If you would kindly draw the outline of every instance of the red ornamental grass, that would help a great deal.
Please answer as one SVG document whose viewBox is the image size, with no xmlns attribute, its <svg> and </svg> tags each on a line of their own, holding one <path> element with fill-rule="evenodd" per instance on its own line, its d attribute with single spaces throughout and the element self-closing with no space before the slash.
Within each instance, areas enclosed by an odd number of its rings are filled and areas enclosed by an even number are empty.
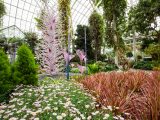
<svg viewBox="0 0 160 120">
<path fill-rule="evenodd" d="M 96 96 L 98 102 L 106 106 L 114 106 L 119 107 L 119 110 L 113 111 L 117 114 L 124 113 L 130 113 L 130 115 L 131 119 L 140 120 L 160 120 L 160 72 L 155 72 L 135 71 L 130 71 L 126 72 L 120 72 L 100 73 L 89 76 L 82 80 L 81 82 L 84 86 L 86 88 L 91 91 L 91 93 L 95 96 Z"/>
</svg>

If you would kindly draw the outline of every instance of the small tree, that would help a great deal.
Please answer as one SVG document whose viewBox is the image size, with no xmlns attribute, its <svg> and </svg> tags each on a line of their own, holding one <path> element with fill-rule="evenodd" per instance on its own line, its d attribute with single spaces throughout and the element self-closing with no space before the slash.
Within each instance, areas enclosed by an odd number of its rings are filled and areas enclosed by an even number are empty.
<svg viewBox="0 0 160 120">
<path fill-rule="evenodd" d="M 16 63 L 16 68 L 17 72 L 15 73 L 20 79 L 20 83 L 25 84 L 37 85 L 38 80 L 37 73 L 37 67 L 35 63 L 34 56 L 31 51 L 26 45 L 22 45 L 18 50 L 18 57 Z"/>
<path fill-rule="evenodd" d="M 1 50 L 0 51 L 0 94 L 3 93 L 4 93 L 8 90 L 9 90 L 11 86 L 10 82 L 11 84 L 10 77 L 11 73 L 10 70 L 10 66 L 8 58 L 6 54 Z"/>
<path fill-rule="evenodd" d="M 104 36 L 104 25 L 103 18 L 100 14 L 95 11 L 91 14 L 91 15 L 89 19 L 90 29 L 90 34 L 93 41 L 93 42 L 95 57 L 96 62 L 99 58 L 101 53 L 101 48 Z"/>
</svg>

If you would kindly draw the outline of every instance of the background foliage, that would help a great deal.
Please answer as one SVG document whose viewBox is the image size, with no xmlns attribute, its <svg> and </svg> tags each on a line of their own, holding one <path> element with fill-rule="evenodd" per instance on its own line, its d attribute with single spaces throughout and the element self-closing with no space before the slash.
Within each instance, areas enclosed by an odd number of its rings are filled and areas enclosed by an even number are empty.
<svg viewBox="0 0 160 120">
<path fill-rule="evenodd" d="M 90 29 L 90 33 L 92 41 L 92 43 L 95 55 L 95 60 L 97 61 L 99 59 L 101 52 L 101 48 L 104 36 L 104 23 L 103 18 L 100 14 L 95 11 L 91 14 L 91 15 L 89 19 Z"/>
</svg>

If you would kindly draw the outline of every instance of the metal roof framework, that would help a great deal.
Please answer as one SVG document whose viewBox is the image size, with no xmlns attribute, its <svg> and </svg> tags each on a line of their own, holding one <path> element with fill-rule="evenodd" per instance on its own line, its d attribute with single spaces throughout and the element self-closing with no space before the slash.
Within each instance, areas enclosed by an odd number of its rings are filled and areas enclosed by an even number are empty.
<svg viewBox="0 0 160 120">
<path fill-rule="evenodd" d="M 36 22 L 34 18 L 38 17 L 42 8 L 44 4 L 42 1 L 43 0 L 5 0 L 2 2 L 4 2 L 6 9 L 6 15 L 4 15 L 3 20 L 3 28 L 7 28 L 7 27 L 15 25 L 16 26 L 20 29 L 25 32 L 31 31 L 33 32 L 40 33 L 37 28 L 36 26 Z M 73 30 L 76 30 L 76 26 L 79 24 L 86 25 L 88 25 L 88 19 L 92 12 L 93 12 L 93 8 L 91 4 L 90 0 L 71 0 L 71 13 Z M 58 0 L 48 0 L 48 3 L 49 7 L 57 12 L 58 10 L 57 5 Z M 12 36 L 9 34 L 11 33 L 15 36 L 17 36 L 22 33 L 20 32 L 18 35 L 16 29 L 9 29 L 2 32 L 8 37 Z"/>
</svg>

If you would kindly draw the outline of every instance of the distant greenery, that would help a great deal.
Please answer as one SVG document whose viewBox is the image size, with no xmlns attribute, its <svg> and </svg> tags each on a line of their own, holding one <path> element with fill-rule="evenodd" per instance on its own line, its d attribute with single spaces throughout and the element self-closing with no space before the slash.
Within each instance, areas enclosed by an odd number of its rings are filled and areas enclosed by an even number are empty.
<svg viewBox="0 0 160 120">
<path fill-rule="evenodd" d="M 148 70 L 152 70 L 154 66 L 153 62 L 149 61 L 140 61 L 136 63 L 135 62 L 134 68 L 137 69 Z"/>
<path fill-rule="evenodd" d="M 0 19 L 2 18 L 5 13 L 6 13 L 5 6 L 3 0 L 0 0 Z M 2 23 L 1 19 L 0 21 L 0 29 L 2 24 Z"/>
<path fill-rule="evenodd" d="M 128 26 L 130 30 L 135 30 L 135 31 L 140 33 L 148 38 L 147 35 L 155 36 L 154 37 L 155 39 L 160 38 L 160 34 L 159 30 L 155 29 L 157 28 L 157 24 L 156 19 L 160 16 L 159 7 L 160 9 L 160 4 L 159 0 L 140 0 L 138 4 L 136 6 L 132 7 L 132 8 L 129 13 L 129 26 Z M 151 25 L 152 23 L 152 27 Z M 151 33 L 153 34 L 150 34 Z"/>
<path fill-rule="evenodd" d="M 96 62 L 99 58 L 101 53 L 101 48 L 104 37 L 104 23 L 103 18 L 98 12 L 94 11 L 91 15 L 89 19 L 89 21 L 90 27 L 89 25 L 90 30 L 90 34 L 92 41 L 93 48 Z"/>
<path fill-rule="evenodd" d="M 148 70 L 152 70 L 153 69 L 153 65 L 152 62 L 144 61 L 140 61 L 142 62 L 139 62 L 133 66 L 135 67 L 133 68 L 137 69 Z"/>
<path fill-rule="evenodd" d="M 92 64 L 89 64 L 88 67 L 91 74 L 101 72 L 106 72 L 116 70 L 119 68 L 114 64 L 111 64 L 107 62 L 104 62 L 98 61 Z"/>
<path fill-rule="evenodd" d="M 139 34 L 138 36 L 143 36 L 143 38 L 140 37 L 139 39 L 142 40 L 141 50 L 146 53 L 150 55 L 151 55 L 153 60 L 158 62 L 159 61 L 160 61 L 159 49 L 160 47 L 160 31 L 158 28 L 157 30 L 158 24 L 157 18 L 160 16 L 160 4 L 159 0 L 140 0 L 136 6 L 132 7 L 130 11 L 129 12 L 128 32 L 128 34 L 131 33 L 135 32 Z"/>
<path fill-rule="evenodd" d="M 102 0 L 102 5 L 104 13 L 105 25 L 106 27 L 105 32 L 106 42 L 109 47 L 113 48 L 115 55 L 115 64 L 117 65 L 119 64 L 119 60 L 120 54 L 123 55 L 125 46 L 124 45 L 123 37 L 122 37 L 125 31 L 126 25 L 125 15 L 127 6 L 127 1 L 125 0 Z"/>
<path fill-rule="evenodd" d="M 128 57 L 133 57 L 133 56 L 132 52 L 127 52 L 126 55 Z"/>
<path fill-rule="evenodd" d="M 15 37 L 11 37 L 7 38 L 3 35 L 1 35 L 0 38 L 0 48 L 4 49 L 5 53 L 9 52 L 13 52 L 15 49 L 16 48 L 19 46 L 21 46 L 24 42 L 25 44 L 25 40 L 23 38 Z"/>
<path fill-rule="evenodd" d="M 92 45 L 92 41 L 89 28 L 88 26 L 78 25 L 77 24 L 76 35 L 75 33 L 76 38 L 74 42 L 74 43 L 76 47 L 75 48 L 75 52 L 77 49 L 84 50 L 85 50 L 85 28 L 86 30 L 86 40 L 87 52 L 87 56 L 90 61 L 91 58 L 92 60 L 94 56 L 93 51 Z"/>
<path fill-rule="evenodd" d="M 145 49 L 145 52 L 150 55 L 151 55 L 153 60 L 156 61 L 160 61 L 160 44 L 150 44 L 148 48 Z"/>
<path fill-rule="evenodd" d="M 34 32 L 26 32 L 25 35 L 24 39 L 25 39 L 33 53 L 35 53 L 35 48 L 38 42 L 38 35 Z"/>
</svg>

